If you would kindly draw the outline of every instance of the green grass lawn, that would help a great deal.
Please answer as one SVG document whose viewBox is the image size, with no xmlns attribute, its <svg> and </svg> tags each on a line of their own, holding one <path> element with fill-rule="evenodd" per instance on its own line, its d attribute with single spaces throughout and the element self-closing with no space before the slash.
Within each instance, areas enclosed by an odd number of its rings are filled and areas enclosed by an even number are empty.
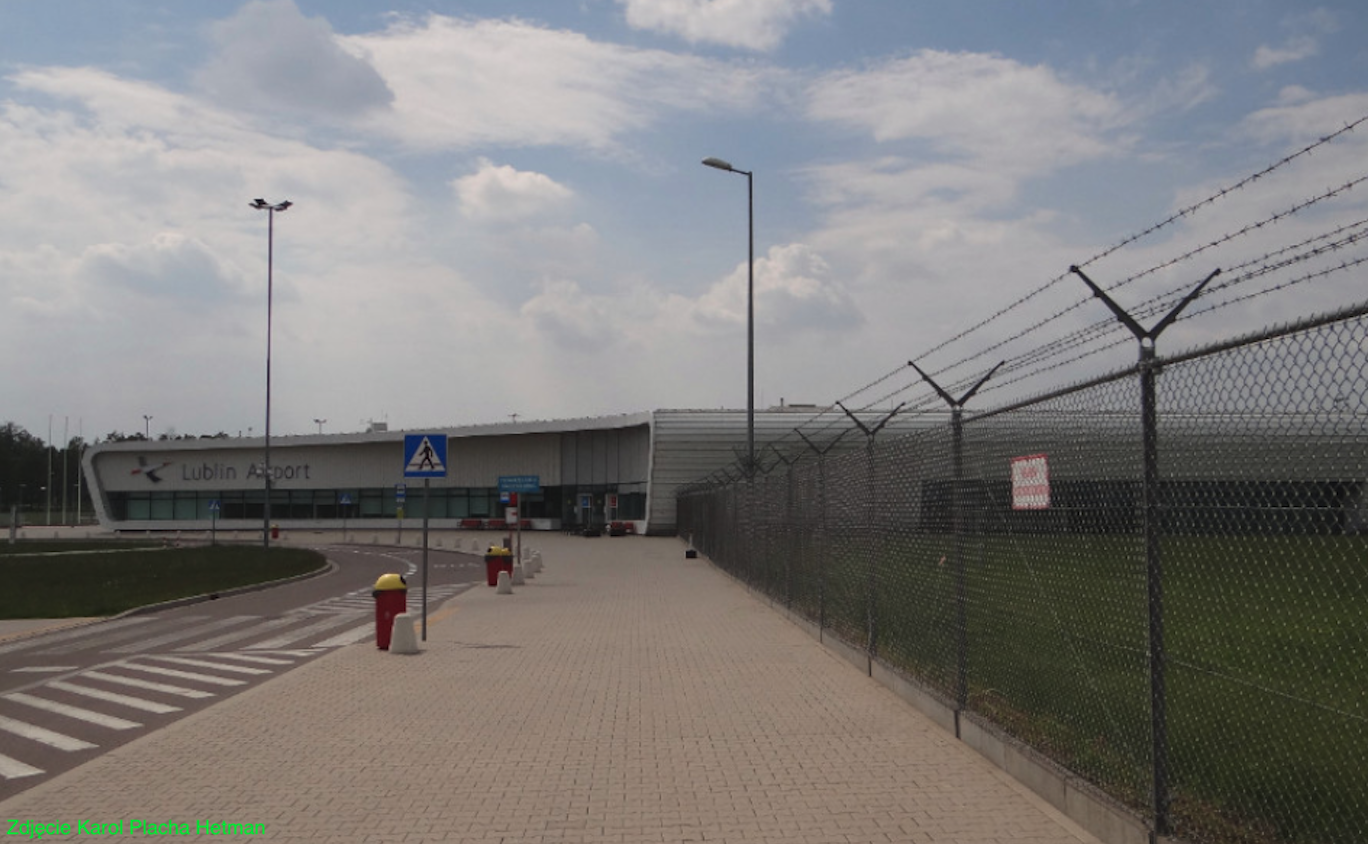
<svg viewBox="0 0 1368 844">
<path fill-rule="evenodd" d="M 1368 540 L 1356 537 L 1167 537 L 1163 544 L 1170 776 L 1177 835 L 1202 842 L 1347 842 L 1368 840 L 1368 590 Z M 972 536 L 964 542 L 969 708 L 1143 812 L 1151 802 L 1151 742 L 1146 569 L 1141 539 L 1133 536 Z M 873 540 L 856 534 L 831 543 L 832 552 L 788 537 L 754 545 L 751 573 L 772 593 L 785 583 L 796 605 L 815 619 L 821 585 L 828 626 L 858 644 L 866 643 L 870 548 L 875 556 L 877 655 L 953 699 L 957 654 L 954 538 L 909 532 Z"/>
<path fill-rule="evenodd" d="M 18 540 L 13 545 L 0 539 L 0 558 L 7 556 L 74 552 L 164 548 L 167 543 L 147 540 L 100 540 Z"/>
<path fill-rule="evenodd" d="M 0 618 L 11 619 L 109 616 L 133 608 L 189 596 L 212 593 L 314 571 L 327 564 L 322 554 L 303 549 L 224 545 L 178 548 L 151 547 L 131 548 L 122 543 L 96 543 L 96 550 L 69 547 L 79 543 L 34 542 L 0 547 L 0 578 L 6 584 L 0 604 Z M 36 554 L 34 550 L 73 552 Z"/>
</svg>

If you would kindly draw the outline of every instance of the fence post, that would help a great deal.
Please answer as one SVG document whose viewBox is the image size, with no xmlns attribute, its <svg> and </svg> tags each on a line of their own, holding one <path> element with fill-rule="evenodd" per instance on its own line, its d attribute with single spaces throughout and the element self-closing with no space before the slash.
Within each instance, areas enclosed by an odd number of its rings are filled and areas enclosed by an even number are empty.
<svg viewBox="0 0 1368 844">
<path fill-rule="evenodd" d="M 1140 357 L 1143 467 L 1143 524 L 1147 577 L 1149 635 L 1151 650 L 1151 724 L 1155 830 L 1158 835 L 1168 835 L 1171 825 L 1169 814 L 1171 794 L 1169 790 L 1166 676 L 1166 651 L 1164 641 L 1164 616 L 1161 547 L 1160 477 L 1158 464 L 1156 376 L 1158 371 L 1153 344 L 1141 344 Z"/>
<path fill-rule="evenodd" d="M 820 538 L 816 544 L 818 572 L 818 607 L 819 641 L 825 628 L 826 592 L 826 560 L 830 547 L 828 516 L 827 489 L 825 470 L 825 452 L 818 451 L 818 484 L 820 515 Z"/>
<path fill-rule="evenodd" d="M 953 406 L 951 414 L 953 482 L 952 498 L 953 550 L 955 561 L 956 637 L 956 702 L 955 725 L 956 738 L 960 737 L 960 714 L 967 709 L 968 696 L 967 683 L 968 674 L 967 667 L 968 650 L 967 631 L 967 607 L 966 566 L 964 556 L 964 496 L 963 435 L 962 402 Z"/>
<path fill-rule="evenodd" d="M 818 491 L 820 514 L 820 528 L 819 541 L 815 544 L 818 562 L 818 609 L 819 641 L 825 626 L 825 614 L 826 604 L 825 600 L 826 570 L 825 562 L 830 548 L 827 491 L 825 468 L 825 456 L 845 435 L 850 429 L 843 430 L 822 448 L 818 448 L 802 431 L 795 428 L 794 430 L 818 456 Z"/>
<path fill-rule="evenodd" d="M 1220 272 L 1217 268 L 1197 285 L 1165 316 L 1150 329 L 1144 329 L 1077 266 L 1071 266 L 1069 271 L 1079 276 L 1092 291 L 1135 336 L 1140 348 L 1138 365 L 1141 382 L 1141 406 L 1143 466 L 1143 524 L 1147 577 L 1151 703 L 1151 736 L 1154 830 L 1156 837 L 1171 834 L 1171 796 L 1169 788 L 1166 676 L 1166 653 L 1164 643 L 1163 593 L 1161 557 L 1161 506 L 1158 455 L 1156 376 L 1159 368 L 1156 358 L 1155 344 L 1159 336 Z"/>
<path fill-rule="evenodd" d="M 959 398 L 953 397 L 914 363 L 908 362 L 951 408 L 952 440 L 952 528 L 955 577 L 956 625 L 956 686 L 955 735 L 960 738 L 960 714 L 967 709 L 968 648 L 967 631 L 967 579 L 964 549 L 964 513 L 963 420 L 962 415 L 963 407 L 1006 361 L 1000 361 Z"/>
<path fill-rule="evenodd" d="M 867 652 L 871 660 L 877 655 L 876 587 L 877 549 L 874 537 L 875 526 L 874 503 L 876 499 L 874 455 L 874 438 L 885 425 L 905 406 L 906 402 L 901 403 L 896 407 L 872 428 L 868 427 L 854 414 L 838 401 L 837 405 L 860 429 L 867 436 L 867 466 L 868 500 L 866 509 L 869 515 L 868 544 L 869 548 L 866 604 L 867 616 Z"/>
<path fill-rule="evenodd" d="M 876 593 L 877 545 L 875 541 L 875 528 L 876 520 L 874 506 L 877 495 L 875 479 L 874 437 L 870 435 L 867 439 L 867 498 L 865 510 L 868 521 L 865 537 L 868 549 L 867 554 L 868 559 L 866 593 L 867 639 L 867 653 L 872 660 L 877 654 L 877 598 Z"/>
<path fill-rule="evenodd" d="M 794 466 L 790 462 L 787 466 L 787 481 L 784 523 L 783 530 L 785 554 L 784 570 L 785 588 L 785 608 L 791 610 L 792 602 L 793 558 L 798 555 L 799 543 L 794 541 L 798 534 L 793 512 L 794 504 Z"/>
</svg>

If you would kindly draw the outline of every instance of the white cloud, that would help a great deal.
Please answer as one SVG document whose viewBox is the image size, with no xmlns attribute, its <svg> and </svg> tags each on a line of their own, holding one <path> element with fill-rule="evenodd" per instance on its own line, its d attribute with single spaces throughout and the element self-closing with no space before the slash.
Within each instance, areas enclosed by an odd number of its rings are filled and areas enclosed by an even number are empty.
<svg viewBox="0 0 1368 844">
<path fill-rule="evenodd" d="M 618 0 L 625 7 L 627 23 L 632 27 L 675 34 L 690 42 L 709 42 L 755 50 L 771 50 L 777 47 L 791 29 L 806 18 L 828 15 L 832 12 L 832 0 Z"/>
<path fill-rule="evenodd" d="M 424 21 L 400 20 L 380 34 L 344 38 L 344 43 L 369 56 L 395 96 L 390 113 L 370 118 L 369 129 L 424 149 L 503 144 L 519 147 L 553 145 L 615 150 L 622 135 L 650 127 L 664 115 L 679 111 L 703 113 L 745 109 L 764 101 L 764 93 L 777 82 L 775 72 L 662 51 L 640 50 L 595 41 L 579 33 L 545 28 L 518 21 L 466 21 L 431 14 Z"/>
<path fill-rule="evenodd" d="M 521 307 L 521 314 L 532 319 L 538 331 L 547 334 L 557 345 L 567 349 L 594 349 L 610 342 L 615 333 L 603 330 L 612 320 L 611 297 L 587 295 L 574 280 L 553 279 L 542 282 L 538 293 Z"/>
<path fill-rule="evenodd" d="M 810 332 L 844 331 L 863 322 L 863 317 L 845 286 L 832 278 L 829 265 L 816 251 L 802 243 L 771 247 L 767 255 L 757 258 L 755 264 L 755 302 L 756 324 L 771 329 L 772 342 L 780 342 L 780 338 Z M 748 267 L 743 263 L 690 305 L 691 315 L 703 331 L 729 330 L 746 324 Z"/>
<path fill-rule="evenodd" d="M 1004 172 L 1031 173 L 1105 155 L 1114 150 L 1105 134 L 1122 122 L 1123 109 L 1116 99 L 1085 87 L 1064 82 L 1048 67 L 1026 65 L 998 56 L 925 50 L 907 58 L 887 62 L 865 71 L 842 71 L 827 75 L 811 85 L 808 109 L 809 118 L 844 124 L 869 132 L 877 142 L 928 140 L 939 155 L 971 160 Z"/>
<path fill-rule="evenodd" d="M 345 118 L 387 105 L 394 97 L 377 72 L 362 56 L 342 48 L 326 19 L 304 17 L 292 0 L 251 0 L 232 17 L 214 24 L 211 33 L 218 50 L 196 76 L 199 84 L 221 102 L 253 112 L 263 109 Z"/>
<path fill-rule="evenodd" d="M 567 349 L 582 349 L 587 345 L 630 348 L 636 354 L 652 346 L 713 339 L 719 336 L 746 332 L 748 267 L 744 262 L 695 298 L 666 293 L 643 283 L 611 290 L 593 291 L 570 279 L 552 278 L 541 282 L 538 293 L 522 306 L 522 314 L 533 319 L 539 330 Z M 801 243 L 775 246 L 755 261 L 755 309 L 757 329 L 765 331 L 770 346 L 803 345 L 814 334 L 844 333 L 865 319 L 845 285 L 832 278 L 829 266 L 815 250 Z"/>
<path fill-rule="evenodd" d="M 1256 69 L 1265 70 L 1280 65 L 1300 61 L 1319 54 L 1319 45 L 1316 39 L 1310 36 L 1303 35 L 1290 38 L 1282 46 L 1276 47 L 1262 45 L 1257 48 L 1251 62 Z"/>
<path fill-rule="evenodd" d="M 414 226 L 407 191 L 388 168 L 348 150 L 322 150 L 255 131 L 241 119 L 165 89 L 86 68 L 29 69 L 10 78 L 14 97 L 43 105 L 21 105 L 12 99 L 0 107 L 0 183 L 0 213 L 9 221 L 0 240 L 0 334 L 6 347 L 44 361 L 49 380 L 26 394 L 31 406 L 61 409 L 77 402 L 113 419 L 176 410 L 182 430 L 218 429 L 255 416 L 241 408 L 255 407 L 265 327 L 266 215 L 247 207 L 254 196 L 294 200 L 296 206 L 276 219 L 275 260 L 276 340 L 282 350 L 281 378 L 317 384 L 341 380 L 329 371 L 335 351 L 368 334 L 364 326 L 383 317 L 383 308 L 352 308 L 366 290 L 389 282 Z M 304 333 L 319 340 L 301 351 L 290 347 Z M 402 307 L 390 292 L 386 308 Z"/>
<path fill-rule="evenodd" d="M 476 173 L 458 178 L 452 182 L 463 215 L 470 219 L 495 222 L 517 221 L 550 213 L 566 206 L 573 197 L 573 192 L 544 174 L 519 170 L 507 165 L 495 165 L 487 159 L 481 159 Z"/>
<path fill-rule="evenodd" d="M 1277 99 L 1277 104 L 1283 106 L 1295 105 L 1307 102 L 1315 99 L 1315 93 L 1303 86 L 1295 85 L 1284 86 L 1279 92 Z"/>
<path fill-rule="evenodd" d="M 133 294 L 145 299 L 169 299 L 192 303 L 191 307 L 200 309 L 242 295 L 232 268 L 225 266 L 202 241 L 179 232 L 166 231 L 157 233 L 148 241 L 131 245 L 120 243 L 96 244 L 85 250 L 81 257 L 78 272 L 86 286 L 94 292 L 102 291 L 98 298 L 110 303 L 120 295 Z"/>
</svg>

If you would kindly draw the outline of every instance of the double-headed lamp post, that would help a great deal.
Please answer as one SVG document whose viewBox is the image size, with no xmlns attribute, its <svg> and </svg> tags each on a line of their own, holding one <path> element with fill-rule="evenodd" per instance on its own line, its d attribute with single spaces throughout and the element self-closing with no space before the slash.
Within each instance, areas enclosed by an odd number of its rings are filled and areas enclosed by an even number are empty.
<svg viewBox="0 0 1368 844">
<path fill-rule="evenodd" d="M 748 241 L 747 334 L 747 460 L 746 471 L 747 477 L 752 477 L 755 470 L 754 397 L 754 224 L 753 201 L 753 171 L 740 170 L 728 162 L 714 157 L 708 157 L 701 162 L 705 165 L 717 169 L 742 175 L 747 178 L 748 204 Z"/>
<path fill-rule="evenodd" d="M 250 205 L 255 209 L 268 211 L 268 306 L 266 368 L 266 405 L 264 461 L 264 485 L 265 495 L 263 513 L 263 547 L 269 548 L 271 535 L 271 493 L 272 481 L 270 457 L 271 393 L 271 331 L 273 300 L 273 220 L 275 212 L 284 212 L 294 204 L 288 200 L 272 204 L 258 197 Z"/>
</svg>

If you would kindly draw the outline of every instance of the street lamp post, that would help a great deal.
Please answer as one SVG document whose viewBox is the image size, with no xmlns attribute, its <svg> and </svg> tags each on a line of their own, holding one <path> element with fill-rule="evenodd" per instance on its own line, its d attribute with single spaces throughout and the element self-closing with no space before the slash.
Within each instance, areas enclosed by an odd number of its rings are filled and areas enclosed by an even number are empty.
<svg viewBox="0 0 1368 844">
<path fill-rule="evenodd" d="M 150 420 L 155 417 L 151 415 L 144 414 L 143 417 L 145 421 L 145 440 L 150 440 Z"/>
<path fill-rule="evenodd" d="M 325 419 L 316 418 L 313 420 L 318 426 L 318 432 L 320 435 L 323 433 L 322 426 L 328 421 Z"/>
<path fill-rule="evenodd" d="M 755 469 L 754 399 L 754 224 L 753 201 L 753 172 L 738 169 L 728 162 L 714 157 L 708 157 L 701 162 L 706 166 L 746 176 L 747 181 L 748 201 L 748 275 L 747 298 L 747 458 L 746 473 L 748 477 L 752 477 Z"/>
<path fill-rule="evenodd" d="M 271 519 L 271 491 L 272 483 L 270 455 L 271 393 L 271 332 L 273 301 L 273 222 L 275 213 L 285 211 L 294 204 L 288 200 L 273 204 L 257 197 L 250 205 L 257 210 L 268 210 L 268 310 L 266 364 L 266 405 L 264 459 L 264 487 L 265 495 L 263 513 L 263 547 L 269 548 L 271 535 L 270 527 Z"/>
</svg>

